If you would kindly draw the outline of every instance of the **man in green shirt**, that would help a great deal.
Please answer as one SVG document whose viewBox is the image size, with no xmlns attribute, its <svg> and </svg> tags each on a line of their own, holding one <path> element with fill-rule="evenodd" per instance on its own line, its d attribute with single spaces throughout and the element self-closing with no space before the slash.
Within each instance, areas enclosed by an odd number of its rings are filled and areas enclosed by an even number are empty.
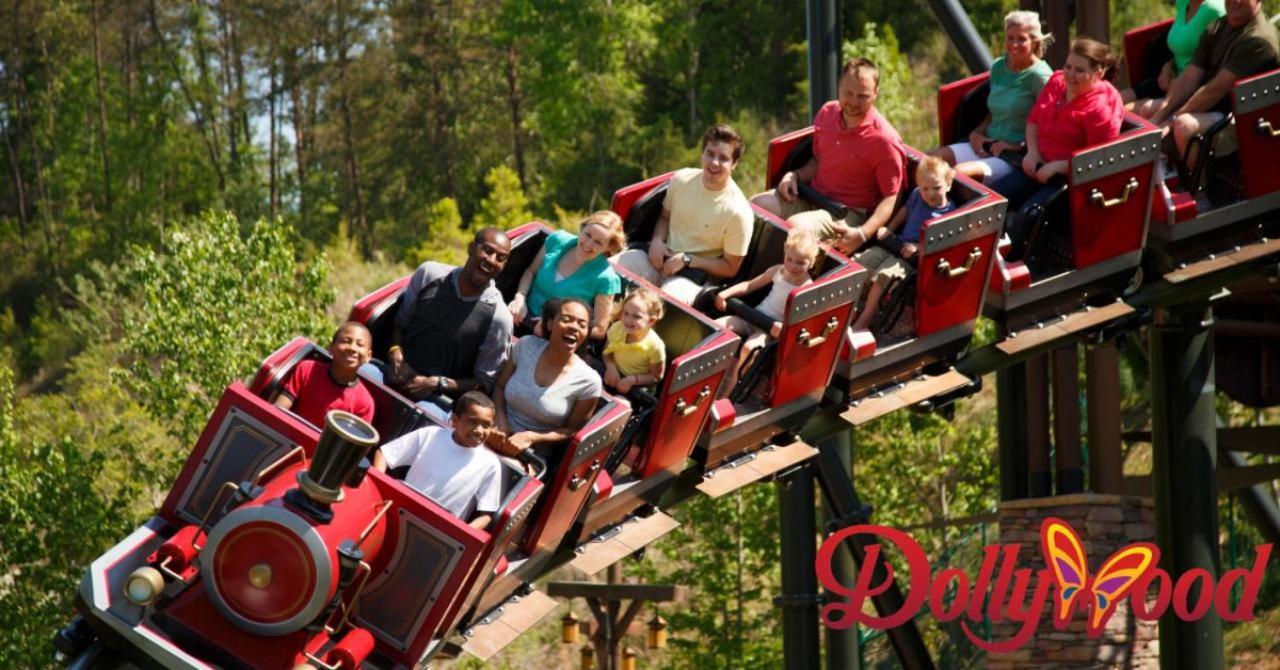
<svg viewBox="0 0 1280 670">
<path fill-rule="evenodd" d="M 1150 120 L 1173 131 L 1179 157 L 1184 156 L 1190 139 L 1222 118 L 1230 109 L 1230 92 L 1236 80 L 1275 69 L 1280 62 L 1277 32 L 1261 10 L 1261 0 L 1226 0 L 1226 15 L 1209 26 L 1185 70 L 1174 80 L 1163 103 Z"/>
</svg>

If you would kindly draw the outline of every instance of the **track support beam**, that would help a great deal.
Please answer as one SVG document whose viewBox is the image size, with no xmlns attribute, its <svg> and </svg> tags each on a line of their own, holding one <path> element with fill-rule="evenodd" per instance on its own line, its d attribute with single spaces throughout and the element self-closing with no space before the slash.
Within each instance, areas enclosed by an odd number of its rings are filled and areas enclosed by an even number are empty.
<svg viewBox="0 0 1280 670">
<path fill-rule="evenodd" d="M 841 461 L 838 454 L 824 441 L 819 446 L 817 461 L 819 482 L 828 503 L 838 518 L 846 524 L 867 523 L 870 508 L 862 504 L 857 494 L 849 471 Z M 911 619 L 901 625 L 885 631 L 902 667 L 907 670 L 933 670 L 934 666 L 930 653 L 915 620 Z M 874 607 L 881 616 L 900 611 L 905 601 L 896 580 L 891 580 L 887 589 L 872 598 Z M 853 560 L 859 569 L 864 569 L 866 550 L 873 542 L 866 534 L 852 536 L 843 544 L 850 549 Z M 871 584 L 880 584 L 887 578 L 883 560 L 872 566 Z M 788 663 L 787 668 L 795 667 Z"/>
<path fill-rule="evenodd" d="M 1217 488 L 1215 479 L 1217 463 L 1212 311 L 1206 300 L 1184 306 L 1157 310 L 1151 334 L 1151 374 L 1153 465 L 1155 516 L 1162 566 L 1174 580 L 1195 567 L 1216 576 L 1219 572 Z M 1171 607 L 1160 621 L 1160 658 L 1162 670 L 1213 670 L 1223 668 L 1222 620 L 1213 608 L 1201 619 L 1188 622 L 1177 618 Z M 1189 602 L 1198 602 L 1202 582 L 1197 582 L 1189 594 Z"/>
</svg>

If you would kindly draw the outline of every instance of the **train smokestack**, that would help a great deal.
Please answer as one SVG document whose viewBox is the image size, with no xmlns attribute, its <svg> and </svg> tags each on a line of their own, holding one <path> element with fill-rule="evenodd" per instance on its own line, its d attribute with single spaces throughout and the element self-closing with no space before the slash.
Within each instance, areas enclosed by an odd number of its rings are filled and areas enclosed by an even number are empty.
<svg viewBox="0 0 1280 670">
<path fill-rule="evenodd" d="M 343 499 L 342 484 L 350 480 L 364 458 L 379 441 L 379 434 L 371 425 L 353 414 L 338 409 L 326 413 L 324 430 L 319 440 L 307 470 L 297 475 L 298 488 L 286 496 L 289 501 L 301 507 L 314 517 L 324 520 L 331 516 L 329 505 Z"/>
</svg>

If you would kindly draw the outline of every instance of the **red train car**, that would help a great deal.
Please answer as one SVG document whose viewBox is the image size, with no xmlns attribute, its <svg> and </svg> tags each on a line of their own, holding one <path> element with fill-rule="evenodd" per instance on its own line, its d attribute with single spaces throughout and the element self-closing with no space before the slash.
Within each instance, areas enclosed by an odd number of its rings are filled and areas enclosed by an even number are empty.
<svg viewBox="0 0 1280 670">
<path fill-rule="evenodd" d="M 1111 308 L 1125 288 L 1136 285 L 1146 236 L 1151 193 L 1155 185 L 1155 170 L 1160 151 L 1160 130 L 1134 115 L 1127 114 L 1118 139 L 1077 150 L 1072 154 L 1068 177 L 1056 190 L 1045 192 L 1008 216 L 1021 217 L 1030 235 L 1023 261 L 1008 261 L 998 253 L 987 296 L 986 313 L 1002 325 L 1009 336 L 1050 323 L 1058 324 L 1069 315 L 1087 312 L 1087 318 L 1077 319 L 1073 325 L 1092 325 L 1123 310 Z M 982 74 L 943 86 L 938 95 L 940 141 L 945 145 L 967 136 L 973 125 L 985 116 L 989 74 Z M 1096 306 L 1109 306 L 1109 312 L 1094 312 Z"/>
<path fill-rule="evenodd" d="M 815 268 L 814 282 L 791 292 L 786 305 L 782 329 L 773 354 L 774 363 L 758 373 L 756 390 L 741 389 L 741 402 L 718 401 L 710 416 L 710 424 L 699 439 L 704 466 L 709 470 L 746 453 L 759 449 L 774 437 L 798 427 L 821 402 L 834 370 L 843 335 L 852 317 L 852 305 L 866 278 L 866 270 L 836 252 L 824 252 Z M 619 189 L 613 196 L 612 209 L 623 218 L 629 239 L 641 243 L 650 239 L 661 209 L 670 173 Z M 718 284 L 726 286 L 755 277 L 769 267 L 781 262 L 788 224 L 756 206 L 750 247 L 736 276 Z M 693 305 L 705 312 L 711 309 L 710 288 Z M 757 297 L 749 296 L 743 302 L 753 302 Z"/>
<path fill-rule="evenodd" d="M 1148 244 L 1160 262 L 1157 268 L 1161 273 L 1178 270 L 1197 260 L 1248 256 L 1269 249 L 1266 238 L 1275 236 L 1274 223 L 1266 215 L 1280 205 L 1280 174 L 1271 163 L 1280 147 L 1280 69 L 1237 80 L 1231 89 L 1231 114 L 1190 142 L 1202 158 L 1194 169 L 1182 163 L 1182 157 L 1173 157 L 1163 179 L 1153 192 L 1151 222 Z M 1172 20 L 1167 20 L 1129 31 L 1123 40 L 1130 81 L 1139 81 L 1154 75 L 1163 64 L 1168 50 L 1162 50 Z"/>
<path fill-rule="evenodd" d="M 957 210 L 932 220 L 922 229 L 914 272 L 887 292 L 881 314 L 870 330 L 852 332 L 840 357 L 836 383 L 854 401 L 879 388 L 912 378 L 929 365 L 951 362 L 967 347 L 979 316 L 1003 221 L 1006 201 L 985 187 L 962 176 L 957 176 L 949 197 L 958 205 Z M 807 163 L 812 155 L 812 126 L 778 137 L 770 142 L 768 186 L 775 187 L 785 173 Z M 900 208 L 914 182 L 914 168 L 923 154 L 907 147 L 908 183 L 900 195 Z"/>
</svg>

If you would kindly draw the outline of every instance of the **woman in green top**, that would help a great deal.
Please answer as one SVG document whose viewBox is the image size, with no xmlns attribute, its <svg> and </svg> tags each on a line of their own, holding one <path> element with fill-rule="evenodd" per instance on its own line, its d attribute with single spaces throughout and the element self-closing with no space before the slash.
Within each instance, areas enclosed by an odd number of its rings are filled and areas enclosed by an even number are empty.
<svg viewBox="0 0 1280 670">
<path fill-rule="evenodd" d="M 1156 79 L 1148 79 L 1136 84 L 1132 90 L 1127 89 L 1121 92 L 1122 97 L 1135 113 L 1148 119 L 1160 106 L 1172 82 L 1187 66 L 1208 26 L 1225 15 L 1224 0 L 1176 0 L 1175 15 L 1167 36 L 1167 42 L 1172 58 L 1163 65 Z"/>
<path fill-rule="evenodd" d="M 978 180 L 992 181 L 1015 171 L 1025 149 L 1026 118 L 1036 98 L 1052 74 L 1052 70 L 1042 58 L 1047 38 L 1042 32 L 1038 13 L 1029 11 L 1013 11 L 1004 18 L 1006 55 L 993 62 L 990 74 L 990 90 L 987 101 L 989 113 L 982 123 L 969 134 L 968 141 L 940 147 L 929 153 L 943 158 L 961 173 Z"/>
<path fill-rule="evenodd" d="M 590 330 L 590 337 L 604 339 L 612 314 L 613 296 L 621 290 L 621 280 L 608 261 L 608 257 L 621 252 L 626 244 L 622 221 L 617 214 L 606 210 L 591 214 L 580 224 L 580 231 L 576 236 L 566 231 L 556 231 L 547 237 L 542 247 L 522 276 L 516 293 L 509 306 L 515 325 L 527 332 L 537 333 L 536 326 L 544 304 L 550 298 L 577 298 L 593 307 L 594 323 Z"/>
</svg>

